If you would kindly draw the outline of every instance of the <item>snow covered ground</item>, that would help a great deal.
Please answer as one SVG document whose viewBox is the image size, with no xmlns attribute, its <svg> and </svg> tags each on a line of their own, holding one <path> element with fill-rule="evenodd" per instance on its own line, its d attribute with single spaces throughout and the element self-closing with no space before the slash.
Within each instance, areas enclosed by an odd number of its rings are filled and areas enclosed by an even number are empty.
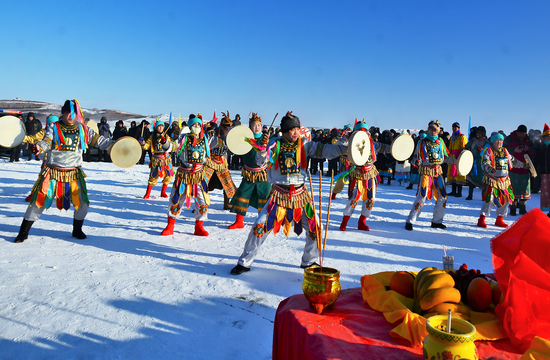
<svg viewBox="0 0 550 360">
<path fill-rule="evenodd" d="M 190 210 L 185 210 L 176 224 L 174 236 L 162 237 L 160 233 L 166 224 L 167 199 L 160 198 L 160 186 L 154 187 L 152 199 L 143 200 L 149 169 L 141 164 L 128 169 L 120 169 L 110 163 L 84 163 L 91 205 L 83 228 L 88 238 L 82 241 L 71 237 L 73 211 L 47 210 L 31 229 L 29 239 L 20 244 L 13 244 L 27 206 L 24 201 L 39 173 L 40 162 L 22 160 L 17 164 L 0 157 L 0 359 L 270 359 L 274 316 L 279 302 L 289 296 L 302 293 L 303 270 L 299 267 L 305 236 L 285 238 L 282 233 L 267 240 L 249 272 L 236 277 L 229 274 L 241 253 L 256 213 L 250 207 L 243 230 L 227 230 L 236 217 L 223 209 L 222 191 L 211 192 L 212 206 L 204 228 L 211 233 L 208 238 L 193 236 L 194 221 Z M 433 202 L 426 205 L 412 233 L 403 228 L 416 192 L 394 183 L 390 186 L 381 184 L 372 217 L 367 222 L 372 231 L 360 233 L 356 228 L 359 206 L 345 233 L 338 229 L 346 199 L 340 193 L 332 206 L 324 265 L 340 269 L 342 288 L 359 287 L 361 275 L 389 270 L 417 271 L 426 266 L 441 266 L 444 244 L 455 258 L 455 266 L 465 263 L 484 272 L 492 272 L 490 239 L 501 230 L 491 225 L 486 230 L 476 227 L 481 201 L 481 191 L 476 189 L 473 202 L 457 197 L 449 199 L 445 218 L 446 230 L 431 229 L 430 225 Z M 326 219 L 329 180 L 323 178 L 323 218 Z M 537 194 L 527 203 L 528 209 L 539 206 L 539 198 Z M 240 183 L 240 171 L 232 171 L 235 182 Z M 314 189 L 317 199 L 319 178 L 314 177 Z M 494 224 L 494 215 L 486 223 Z"/>
</svg>

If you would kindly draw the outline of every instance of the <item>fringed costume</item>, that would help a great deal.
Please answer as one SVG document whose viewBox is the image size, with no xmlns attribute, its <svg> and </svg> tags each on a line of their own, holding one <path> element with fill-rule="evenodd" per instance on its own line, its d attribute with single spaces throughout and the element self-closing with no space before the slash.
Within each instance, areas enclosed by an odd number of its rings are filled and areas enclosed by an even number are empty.
<svg viewBox="0 0 550 360">
<path fill-rule="evenodd" d="M 170 138 L 169 136 L 159 133 L 155 128 L 155 126 L 164 125 L 161 121 L 154 124 L 154 130 L 153 135 L 148 138 L 142 145 L 142 149 L 145 151 L 150 151 L 151 157 L 151 161 L 149 165 L 150 169 L 150 173 L 148 181 L 148 185 L 146 194 L 143 198 L 148 199 L 152 189 L 158 182 L 161 177 L 163 186 L 161 190 L 161 197 L 169 197 L 166 193 L 167 186 L 171 182 L 174 175 L 172 164 L 172 159 L 170 153 L 171 149 L 176 146 Z"/>
<path fill-rule="evenodd" d="M 306 241 L 301 262 L 301 267 L 306 267 L 318 261 L 317 235 L 320 231 L 320 227 L 312 206 L 310 196 L 304 184 L 307 177 L 307 171 L 308 157 L 321 156 L 328 159 L 336 158 L 346 152 L 346 147 L 342 145 L 323 144 L 316 142 L 309 142 L 303 137 L 292 143 L 285 138 L 291 129 L 300 126 L 298 118 L 288 112 L 281 121 L 281 130 L 284 135 L 274 140 L 268 147 L 268 151 L 257 152 L 257 164 L 268 164 L 267 179 L 272 185 L 271 195 L 265 207 L 261 211 L 250 232 L 242 254 L 238 261 L 238 265 L 232 270 L 232 274 L 237 275 L 247 270 L 254 260 L 260 247 L 272 232 L 276 234 L 282 229 L 287 237 L 292 229 L 299 236 L 305 229 Z"/>
<path fill-rule="evenodd" d="M 340 230 L 345 231 L 349 220 L 360 200 L 362 200 L 361 216 L 359 217 L 358 229 L 368 231 L 369 227 L 366 225 L 365 221 L 370 215 L 374 206 L 378 184 L 380 180 L 375 164 L 378 152 L 389 153 L 392 146 L 378 142 L 373 142 L 369 134 L 370 144 L 370 154 L 366 163 L 362 166 L 353 166 L 345 173 L 339 174 L 334 181 L 339 181 L 341 177 L 349 176 L 349 198 L 344 209 L 342 222 L 340 226 Z M 359 123 L 354 126 L 354 131 L 364 131 L 368 134 L 366 123 Z"/>
<path fill-rule="evenodd" d="M 448 149 L 450 154 L 453 158 L 458 159 L 459 156 L 464 149 L 467 143 L 467 139 L 466 135 L 460 133 L 460 129 L 458 129 L 452 136 L 450 140 Z M 466 176 L 463 176 L 458 173 L 457 164 L 451 164 L 448 166 L 447 177 L 447 183 L 451 185 L 466 185 Z"/>
<path fill-rule="evenodd" d="M 441 165 L 452 161 L 448 151 L 443 140 L 436 135 L 432 138 L 428 136 L 420 140 L 417 145 L 415 158 L 421 161 L 419 169 L 420 181 L 416 198 L 407 219 L 407 225 L 412 231 L 412 226 L 416 221 L 426 201 L 435 198 L 436 202 L 433 212 L 432 227 L 437 227 L 444 228 L 443 221 L 445 210 L 447 195 L 445 181 L 443 175 L 443 170 Z M 437 122 L 431 122 L 430 125 L 435 124 Z M 440 128 L 438 121 L 436 127 Z"/>
<path fill-rule="evenodd" d="M 249 120 L 249 127 L 252 131 L 256 130 L 259 133 L 253 133 L 253 139 L 246 139 L 252 146 L 251 150 L 241 157 L 242 161 L 242 180 L 240 185 L 232 199 L 230 204 L 232 212 L 237 214 L 235 223 L 229 226 L 229 229 L 235 229 L 244 227 L 243 220 L 249 206 L 256 208 L 260 213 L 266 203 L 271 191 L 271 185 L 267 180 L 267 171 L 268 164 L 259 165 L 256 159 L 256 153 L 258 150 L 258 146 L 256 142 L 260 140 L 262 136 L 261 127 L 262 124 L 261 119 L 256 113 L 252 113 L 252 117 Z"/>
<path fill-rule="evenodd" d="M 208 139 L 204 133 L 204 129 L 201 126 L 200 133 L 195 133 L 181 134 L 177 142 L 178 145 L 176 154 L 181 165 L 178 167 L 172 191 L 169 197 L 168 222 L 167 227 L 163 230 L 162 235 L 172 235 L 175 222 L 182 210 L 183 205 L 189 209 L 192 201 L 195 205 L 194 209 L 195 227 L 195 235 L 207 236 L 208 232 L 203 229 L 202 224 L 207 218 L 207 212 L 210 205 L 210 201 L 204 164 L 206 163 L 210 155 L 208 143 Z M 201 123 L 200 118 L 191 118 L 189 121 L 190 126 L 197 122 Z"/>
<path fill-rule="evenodd" d="M 244 216 L 246 215 L 247 209 L 250 205 L 251 206 L 261 212 L 267 201 L 271 190 L 271 185 L 267 180 L 267 164 L 261 166 L 256 163 L 256 150 L 252 149 L 246 154 L 242 156 L 243 166 L 241 172 L 243 178 L 239 187 L 231 200 L 231 212 Z"/>
<path fill-rule="evenodd" d="M 513 169 L 511 156 L 505 148 L 495 149 L 489 146 L 484 149 L 482 156 L 482 167 L 484 172 L 483 181 L 483 203 L 480 214 L 486 217 L 490 215 L 493 205 L 497 206 L 496 213 L 497 217 L 507 217 L 509 205 L 513 202 L 515 198 L 511 182 L 509 176 L 509 170 Z"/>
<path fill-rule="evenodd" d="M 73 236 L 83 240 L 86 236 L 81 230 L 83 222 L 88 211 L 89 201 L 85 180 L 86 176 L 81 168 L 83 152 L 90 146 L 95 146 L 102 150 L 106 150 L 110 146 L 110 141 L 96 133 L 84 123 L 82 113 L 77 100 L 67 100 L 62 109 L 64 116 L 70 116 L 74 121 L 73 125 L 63 121 L 53 122 L 48 126 L 43 139 L 36 143 L 36 154 L 48 153 L 48 157 L 45 160 L 45 165 L 32 189 L 29 206 L 25 214 L 22 226 L 15 242 L 21 242 L 26 239 L 33 222 L 37 221 L 45 209 L 51 208 L 52 204 L 59 209 L 68 210 L 73 203 L 74 209 Z"/>
<path fill-rule="evenodd" d="M 482 167 L 482 154 L 485 147 L 490 145 L 489 141 L 485 137 L 481 137 L 483 138 L 473 140 L 468 143 L 465 148 L 471 151 L 474 157 L 474 165 L 471 172 L 467 176 L 467 180 L 477 187 L 481 189 L 483 188 L 483 181 L 484 173 Z"/>
</svg>

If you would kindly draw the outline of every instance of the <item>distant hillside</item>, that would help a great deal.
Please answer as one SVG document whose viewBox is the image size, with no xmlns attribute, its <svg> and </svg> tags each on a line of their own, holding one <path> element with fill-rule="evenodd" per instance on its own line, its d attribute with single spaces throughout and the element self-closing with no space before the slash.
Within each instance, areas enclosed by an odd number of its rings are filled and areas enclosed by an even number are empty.
<svg viewBox="0 0 550 360">
<path fill-rule="evenodd" d="M 44 123 L 48 115 L 52 114 L 58 116 L 60 116 L 62 104 L 55 104 L 37 101 L 15 99 L 13 100 L 0 100 L 0 110 L 7 110 L 20 111 L 25 117 L 28 112 L 33 112 L 36 118 L 40 119 Z M 120 120 L 147 118 L 150 116 L 140 115 L 117 110 L 103 109 L 90 109 L 82 108 L 83 113 L 85 118 L 89 118 L 94 121 L 99 122 L 102 116 L 106 116 L 109 122 Z"/>
</svg>

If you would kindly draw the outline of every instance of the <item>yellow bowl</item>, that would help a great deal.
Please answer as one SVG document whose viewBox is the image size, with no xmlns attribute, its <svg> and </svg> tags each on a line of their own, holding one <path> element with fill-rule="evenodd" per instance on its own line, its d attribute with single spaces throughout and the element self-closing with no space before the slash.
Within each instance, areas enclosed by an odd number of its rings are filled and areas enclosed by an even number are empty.
<svg viewBox="0 0 550 360">
<path fill-rule="evenodd" d="M 465 320 L 455 317 L 451 317 L 451 330 L 459 333 L 450 333 L 440 330 L 441 326 L 447 327 L 448 319 L 448 315 L 438 315 L 428 318 L 426 325 L 428 333 L 423 343 L 423 351 L 424 359 L 468 359 L 477 360 L 476 348 L 474 343 L 476 335 L 476 329 L 472 324 Z"/>
</svg>

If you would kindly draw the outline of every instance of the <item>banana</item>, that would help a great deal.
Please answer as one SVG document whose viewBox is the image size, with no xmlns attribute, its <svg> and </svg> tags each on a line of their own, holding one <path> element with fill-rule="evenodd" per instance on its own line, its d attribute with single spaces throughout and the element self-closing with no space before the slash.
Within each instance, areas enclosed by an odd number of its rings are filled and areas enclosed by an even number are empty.
<svg viewBox="0 0 550 360">
<path fill-rule="evenodd" d="M 417 298 L 417 294 L 418 284 L 422 278 L 430 272 L 434 270 L 438 270 L 437 268 L 433 267 L 427 267 L 418 272 L 418 273 L 415 278 L 414 285 L 414 297 Z"/>
<path fill-rule="evenodd" d="M 443 287 L 454 287 L 455 282 L 452 276 L 445 272 L 437 273 L 433 272 L 424 277 L 424 278 L 420 288 L 418 291 L 418 295 L 419 299 L 421 299 L 431 290 Z"/>
<path fill-rule="evenodd" d="M 441 270 L 437 269 L 435 269 L 424 275 L 421 279 L 418 284 L 417 291 L 417 295 L 419 299 L 421 299 L 420 292 L 422 288 L 428 279 L 434 276 L 444 274 L 445 272 Z"/>
<path fill-rule="evenodd" d="M 417 273 L 413 286 L 414 296 L 413 308 L 413 312 L 419 313 L 420 312 L 419 299 L 417 295 L 418 291 L 418 285 L 422 278 L 431 272 L 438 269 L 434 267 L 426 267 Z"/>
<path fill-rule="evenodd" d="M 470 311 L 468 307 L 462 302 L 456 303 L 451 303 L 445 302 L 436 305 L 426 311 L 426 313 L 436 313 L 442 315 L 447 315 L 450 309 L 453 317 L 457 313 L 461 314 L 469 319 L 470 315 Z"/>
<path fill-rule="evenodd" d="M 423 296 L 419 301 L 420 308 L 425 311 L 441 303 L 447 302 L 454 303 L 459 303 L 461 299 L 460 292 L 456 288 L 452 287 L 442 287 L 430 291 Z"/>
</svg>

